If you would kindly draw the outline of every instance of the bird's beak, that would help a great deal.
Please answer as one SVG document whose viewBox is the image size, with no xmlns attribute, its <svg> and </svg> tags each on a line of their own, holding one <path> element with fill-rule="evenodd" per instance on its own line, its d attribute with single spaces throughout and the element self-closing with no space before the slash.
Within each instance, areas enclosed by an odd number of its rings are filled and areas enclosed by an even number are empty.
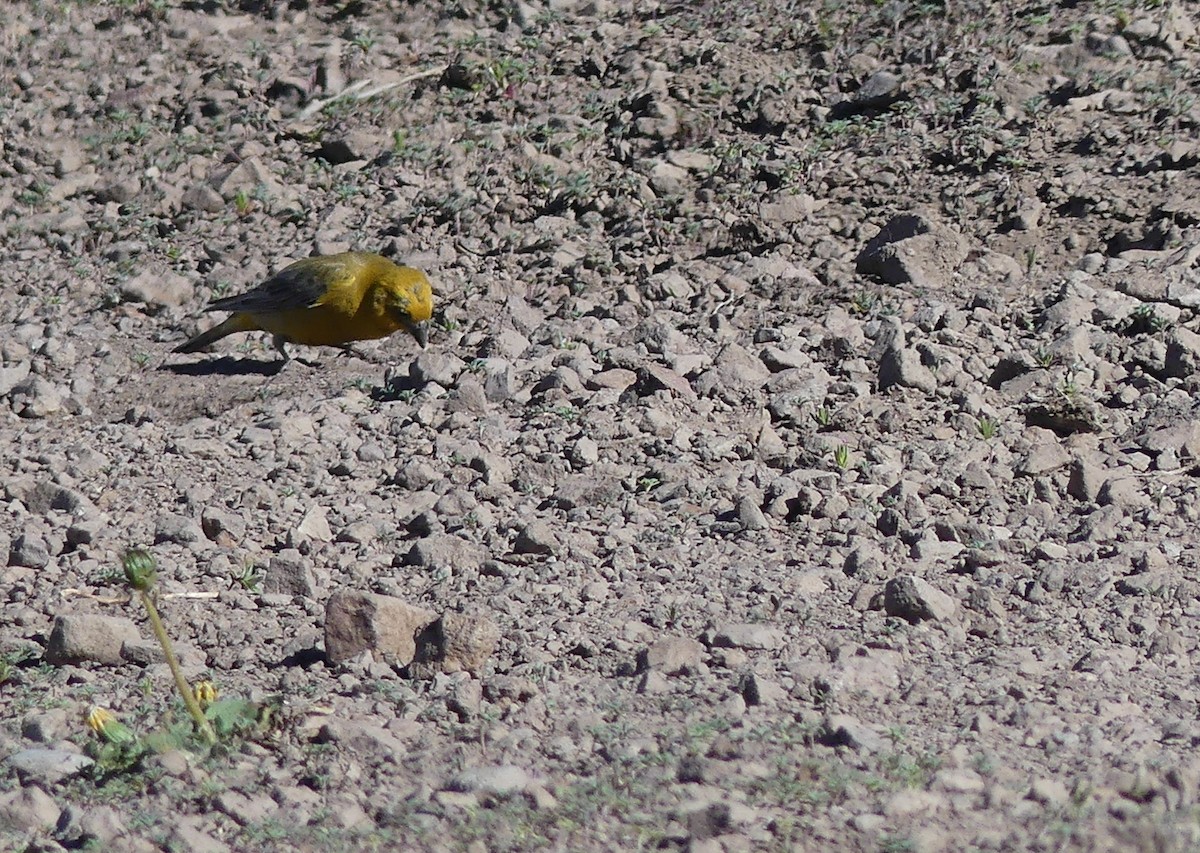
<svg viewBox="0 0 1200 853">
<path fill-rule="evenodd" d="M 410 327 L 410 332 L 419 344 L 422 349 L 426 348 L 428 340 L 428 327 L 426 322 L 420 322 Z"/>
</svg>

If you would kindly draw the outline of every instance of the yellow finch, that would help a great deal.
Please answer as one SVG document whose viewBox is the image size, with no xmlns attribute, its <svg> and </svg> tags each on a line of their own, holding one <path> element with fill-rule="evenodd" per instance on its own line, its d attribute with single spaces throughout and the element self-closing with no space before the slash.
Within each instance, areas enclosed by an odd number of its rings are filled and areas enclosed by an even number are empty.
<svg viewBox="0 0 1200 853">
<path fill-rule="evenodd" d="M 291 264 L 249 292 L 212 301 L 205 310 L 234 311 L 227 319 L 176 348 L 175 353 L 193 353 L 228 335 L 239 332 L 259 330 L 269 332 L 284 361 L 289 359 L 285 344 L 345 346 L 355 341 L 382 338 L 402 329 L 410 333 L 423 348 L 427 341 L 427 323 L 432 313 L 432 289 L 426 274 L 416 269 L 399 266 L 375 253 L 352 252 L 314 257 Z"/>
</svg>

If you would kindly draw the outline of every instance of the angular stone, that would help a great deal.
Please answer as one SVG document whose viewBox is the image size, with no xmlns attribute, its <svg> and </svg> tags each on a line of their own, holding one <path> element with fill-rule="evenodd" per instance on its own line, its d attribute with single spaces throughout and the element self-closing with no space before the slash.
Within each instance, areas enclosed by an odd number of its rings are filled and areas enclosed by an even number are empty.
<svg viewBox="0 0 1200 853">
<path fill-rule="evenodd" d="M 328 601 L 325 613 L 325 643 L 327 659 L 334 664 L 340 663 L 368 650 L 402 666 L 410 664 L 416 655 L 416 636 L 438 617 L 434 612 L 410 605 L 398 598 L 361 592 L 344 591 L 335 593 Z"/>
<path fill-rule="evenodd" d="M 536 520 L 526 525 L 518 535 L 513 546 L 514 553 L 521 554 L 550 555 L 558 552 L 562 547 L 558 537 L 551 526 L 546 521 Z"/>
<path fill-rule="evenodd" d="M 328 521 L 325 508 L 319 505 L 313 505 L 306 513 L 294 532 L 298 541 L 311 540 L 319 542 L 331 542 L 334 537 Z"/>
<path fill-rule="evenodd" d="M 957 603 L 955 599 L 937 589 L 923 579 L 910 575 L 904 575 L 888 581 L 884 589 L 884 609 L 890 615 L 899 617 L 913 623 L 926 620 L 945 621 L 953 619 L 957 610 Z"/>
<path fill-rule="evenodd" d="M 314 597 L 316 590 L 315 578 L 309 562 L 296 549 L 286 549 L 272 556 L 268 564 L 263 583 L 263 591 L 269 593 L 280 593 L 293 596 Z"/>
<path fill-rule="evenodd" d="M 79 753 L 61 749 L 36 748 L 19 751 L 8 756 L 5 762 L 13 768 L 22 779 L 54 783 L 94 764 L 92 759 Z"/>
<path fill-rule="evenodd" d="M 21 832 L 35 834 L 50 833 L 54 828 L 62 811 L 52 798 L 36 785 L 28 785 L 0 795 L 0 825 Z"/>
<path fill-rule="evenodd" d="M 652 671 L 656 671 L 671 675 L 694 671 L 701 665 L 705 651 L 704 646 L 695 639 L 683 637 L 666 637 L 652 644 L 643 655 L 643 668 Z"/>
<path fill-rule="evenodd" d="M 159 515 L 155 522 L 154 544 L 166 543 L 187 544 L 201 541 L 205 538 L 201 526 L 191 518 L 171 513 Z"/>
<path fill-rule="evenodd" d="M 137 627 L 129 618 L 90 614 L 71 614 L 58 617 L 55 622 L 44 655 L 46 662 L 56 665 L 72 664 L 84 661 L 93 661 L 105 664 L 116 665 L 122 663 L 121 648 L 126 641 L 139 641 L 141 636 Z"/>
<path fill-rule="evenodd" d="M 714 646 L 739 648 L 753 650 L 773 650 L 783 645 L 784 640 L 782 632 L 775 628 L 759 623 L 731 623 L 719 627 L 714 634 L 712 642 Z"/>
<path fill-rule="evenodd" d="M 421 632 L 417 639 L 416 660 L 427 669 L 439 669 L 443 673 L 466 672 L 478 674 L 494 651 L 500 637 L 499 629 L 492 621 L 482 617 L 451 612 L 447 612 Z"/>
<path fill-rule="evenodd" d="M 405 564 L 426 567 L 430 569 L 449 569 L 453 571 L 471 571 L 479 569 L 490 556 L 486 549 L 453 535 L 445 534 L 434 534 L 419 540 L 413 544 L 405 558 Z"/>
<path fill-rule="evenodd" d="M 525 791 L 534 782 L 526 771 L 516 765 L 501 765 L 466 769 L 458 774 L 450 783 L 450 790 L 467 793 L 481 793 L 499 796 Z"/>
</svg>

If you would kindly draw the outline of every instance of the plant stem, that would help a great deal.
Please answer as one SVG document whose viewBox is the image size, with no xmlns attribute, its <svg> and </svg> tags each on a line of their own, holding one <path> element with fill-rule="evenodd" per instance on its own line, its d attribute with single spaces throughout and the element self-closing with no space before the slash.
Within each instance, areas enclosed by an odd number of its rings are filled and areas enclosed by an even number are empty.
<svg viewBox="0 0 1200 853">
<path fill-rule="evenodd" d="M 138 590 L 143 603 L 147 610 L 154 633 L 164 651 L 168 665 L 171 670 L 178 690 L 188 710 L 205 740 L 211 745 L 217 743 L 217 737 L 209 721 L 204 715 L 189 684 L 184 676 L 179 663 L 155 605 L 148 590 Z"/>
</svg>

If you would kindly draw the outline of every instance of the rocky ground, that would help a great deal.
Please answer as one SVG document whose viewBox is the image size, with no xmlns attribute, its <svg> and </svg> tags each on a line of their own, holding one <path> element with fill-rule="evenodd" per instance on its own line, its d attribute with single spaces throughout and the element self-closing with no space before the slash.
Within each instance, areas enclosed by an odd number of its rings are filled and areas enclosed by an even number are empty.
<svg viewBox="0 0 1200 853">
<path fill-rule="evenodd" d="M 427 4 L 17 0 L 0 10 L 0 251 L 7 283 L 0 294 L 0 564 L 0 847 L 7 850 L 1191 850 L 1200 846 L 1197 491 L 1200 268 L 1200 3 L 636 3 L 626 0 Z M 280 370 L 269 342 L 252 335 L 222 341 L 209 356 L 169 356 L 170 348 L 215 319 L 201 310 L 210 299 L 249 288 L 291 259 L 354 248 L 377 251 L 429 270 L 440 301 L 428 350 L 403 337 L 361 344 L 359 356 L 313 349 Z M 145 546 L 159 563 L 158 603 L 187 673 L 253 710 L 210 750 L 190 734 L 144 610 L 114 574 L 129 546 Z M 97 706 L 143 737 L 123 764 L 84 723 Z"/>
</svg>

